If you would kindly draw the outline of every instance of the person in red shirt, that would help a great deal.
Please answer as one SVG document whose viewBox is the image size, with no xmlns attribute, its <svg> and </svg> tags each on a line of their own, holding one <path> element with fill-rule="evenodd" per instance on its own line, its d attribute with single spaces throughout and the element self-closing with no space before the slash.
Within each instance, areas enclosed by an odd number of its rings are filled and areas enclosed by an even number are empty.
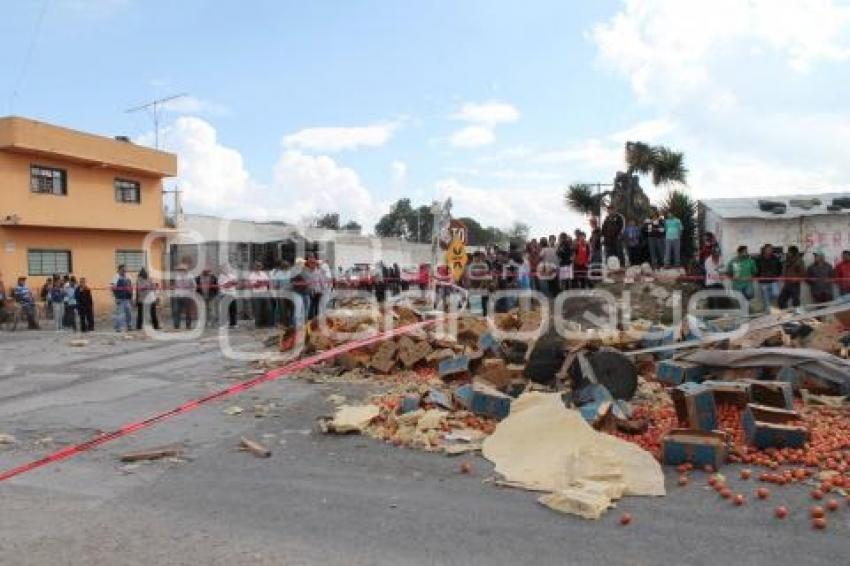
<svg viewBox="0 0 850 566">
<path fill-rule="evenodd" d="M 834 272 L 837 282 L 840 295 L 850 295 L 850 250 L 844 250 L 842 253 L 842 261 L 837 264 Z"/>
<path fill-rule="evenodd" d="M 573 259 L 574 269 L 574 279 L 576 288 L 584 289 L 588 287 L 587 275 L 588 271 L 588 267 L 591 257 L 591 250 L 589 245 L 586 240 L 586 235 L 580 231 L 576 233 L 575 250 L 575 254 Z"/>
</svg>

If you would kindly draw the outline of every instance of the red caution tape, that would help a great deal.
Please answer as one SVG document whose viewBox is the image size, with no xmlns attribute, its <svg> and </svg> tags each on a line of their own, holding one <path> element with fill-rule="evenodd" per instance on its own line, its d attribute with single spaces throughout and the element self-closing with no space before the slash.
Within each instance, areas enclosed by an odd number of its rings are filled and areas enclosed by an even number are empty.
<svg viewBox="0 0 850 566">
<path fill-rule="evenodd" d="M 241 382 L 203 397 L 188 401 L 168 411 L 154 415 L 143 420 L 126 424 L 114 431 L 103 433 L 85 442 L 65 447 L 46 456 L 0 473 L 0 482 L 93 449 L 101 445 L 152 426 L 170 418 L 187 413 L 213 401 L 231 396 L 248 390 L 267 382 L 272 381 L 349 351 L 396 336 L 406 334 L 436 323 L 441 319 L 433 319 L 400 327 L 359 340 L 353 341 L 277 368 L 255 378 Z"/>
</svg>

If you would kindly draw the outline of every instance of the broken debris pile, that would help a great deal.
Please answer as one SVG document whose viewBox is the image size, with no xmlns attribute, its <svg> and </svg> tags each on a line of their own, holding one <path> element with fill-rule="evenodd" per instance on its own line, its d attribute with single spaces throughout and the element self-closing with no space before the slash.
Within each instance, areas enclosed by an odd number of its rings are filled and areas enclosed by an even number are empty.
<svg viewBox="0 0 850 566">
<path fill-rule="evenodd" d="M 671 353 L 680 338 L 690 335 L 686 325 L 676 329 L 638 320 L 624 330 L 602 332 L 573 325 L 567 338 L 548 333 L 526 340 L 496 340 L 485 319 L 469 315 L 458 317 L 455 337 L 425 329 L 338 357 L 334 363 L 383 380 L 404 374 L 393 389 L 375 397 L 363 408 L 342 407 L 323 424 L 327 432 L 360 432 L 396 445 L 452 454 L 481 450 L 494 464 L 504 483 L 547 493 L 538 500 L 551 508 L 596 519 L 624 495 L 664 495 L 660 463 L 717 468 L 728 462 L 743 462 L 775 469 L 784 466 L 814 467 L 830 472 L 837 485 L 850 482 L 850 410 L 843 400 L 850 391 L 850 363 L 845 359 L 848 340 L 831 322 L 789 320 L 791 313 L 774 313 L 750 322 L 749 331 L 733 339 L 709 343 L 691 342 L 679 356 Z M 541 321 L 538 311 L 516 311 L 495 317 L 500 330 L 535 330 Z M 420 321 L 423 315 L 412 309 L 394 315 Z M 657 349 L 630 357 L 623 354 L 637 347 Z M 362 418 L 353 426 L 344 426 L 354 409 Z M 782 472 L 808 478 L 797 469 Z M 708 321 L 717 328 L 725 322 Z"/>
</svg>

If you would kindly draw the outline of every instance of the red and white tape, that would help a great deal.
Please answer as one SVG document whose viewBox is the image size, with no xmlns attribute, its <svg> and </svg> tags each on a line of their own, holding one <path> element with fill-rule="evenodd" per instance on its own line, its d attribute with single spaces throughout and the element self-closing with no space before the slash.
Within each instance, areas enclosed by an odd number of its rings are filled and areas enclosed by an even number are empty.
<svg viewBox="0 0 850 566">
<path fill-rule="evenodd" d="M 176 416 L 187 413 L 209 403 L 246 391 L 264 383 L 275 380 L 336 356 L 396 336 L 403 335 L 434 324 L 444 319 L 436 318 L 400 327 L 362 339 L 346 343 L 336 347 L 282 366 L 257 377 L 236 384 L 203 397 L 188 401 L 172 409 L 135 422 L 128 423 L 113 431 L 104 433 L 81 443 L 65 447 L 46 456 L 0 473 L 0 482 L 7 480 L 20 475 L 93 449 L 101 445 L 144 429 Z"/>
</svg>

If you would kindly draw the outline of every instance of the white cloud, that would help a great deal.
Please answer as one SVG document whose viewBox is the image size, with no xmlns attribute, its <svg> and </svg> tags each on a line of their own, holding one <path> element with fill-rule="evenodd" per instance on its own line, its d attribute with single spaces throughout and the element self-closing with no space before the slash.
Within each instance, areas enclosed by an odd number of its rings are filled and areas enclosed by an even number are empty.
<svg viewBox="0 0 850 566">
<path fill-rule="evenodd" d="M 494 101 L 487 101 L 479 103 L 471 102 L 464 104 L 458 112 L 451 117 L 454 119 L 482 125 L 493 126 L 503 123 L 511 123 L 515 122 L 519 119 L 520 115 L 519 111 L 512 105 L 506 102 Z"/>
<path fill-rule="evenodd" d="M 609 139 L 620 144 L 628 141 L 641 141 L 649 143 L 657 142 L 661 138 L 674 131 L 676 127 L 675 123 L 667 119 L 662 118 L 652 120 L 642 121 L 624 130 L 616 132 L 607 137 Z"/>
<path fill-rule="evenodd" d="M 436 187 L 440 200 L 450 196 L 454 204 L 453 214 L 457 216 L 469 216 L 477 219 L 484 224 L 507 228 L 514 222 L 519 221 L 529 223 L 532 235 L 540 236 L 573 230 L 586 225 L 586 220 L 581 216 L 566 209 L 563 203 L 564 195 L 564 188 L 557 185 L 542 187 L 503 186 L 487 187 L 466 185 L 453 177 L 436 181 Z"/>
<path fill-rule="evenodd" d="M 329 156 L 315 156 L 307 155 L 297 150 L 284 150 L 274 169 L 274 184 L 272 198 L 281 213 L 291 217 L 301 218 L 321 212 L 339 212 L 341 217 L 345 221 L 353 219 L 367 226 L 371 226 L 375 222 L 376 210 L 371 194 L 363 185 L 358 175 L 353 169 L 342 166 Z"/>
<path fill-rule="evenodd" d="M 452 133 L 449 139 L 450 145 L 460 148 L 473 148 L 488 145 L 495 141 L 495 127 L 500 124 L 516 122 L 520 116 L 519 111 L 509 103 L 492 100 L 478 103 L 474 102 L 465 103 L 456 114 L 451 115 L 451 119 L 466 122 L 472 124 Z"/>
<path fill-rule="evenodd" d="M 591 138 L 571 145 L 565 149 L 559 150 L 544 151 L 531 157 L 531 161 L 540 164 L 581 164 L 584 168 L 605 170 L 612 176 L 613 172 L 622 167 L 623 159 L 623 144 Z"/>
<path fill-rule="evenodd" d="M 468 126 L 454 132 L 450 137 L 449 142 L 452 146 L 460 148 L 473 148 L 488 145 L 495 141 L 495 135 L 491 127 L 483 126 Z"/>
<path fill-rule="evenodd" d="M 601 60 L 628 77 L 635 92 L 644 99 L 658 96 L 675 100 L 687 94 L 713 84 L 712 62 L 732 53 L 745 60 L 747 54 L 764 52 L 782 57 L 791 68 L 802 72 L 818 61 L 850 61 L 850 7 L 827 0 L 718 0 L 711 2 L 684 2 L 680 0 L 626 0 L 624 8 L 608 21 L 594 27 L 590 35 L 598 47 Z"/>
<path fill-rule="evenodd" d="M 699 163 L 691 176 L 689 184 L 693 187 L 694 196 L 698 198 L 739 197 L 745 195 L 775 195 L 826 192 L 833 191 L 843 183 L 843 179 L 832 172 L 795 168 L 782 163 L 765 161 L 749 156 L 727 154 L 717 163 Z"/>
<path fill-rule="evenodd" d="M 403 187 L 406 181 L 408 168 L 405 162 L 398 160 L 394 160 L 390 165 L 392 180 L 393 184 L 398 188 Z"/>
<path fill-rule="evenodd" d="M 216 130 L 207 122 L 197 117 L 180 117 L 172 124 L 162 130 L 160 137 L 164 149 L 178 154 L 178 184 L 183 192 L 184 207 L 207 212 L 221 209 L 240 203 L 242 197 L 246 195 L 253 184 L 245 167 L 242 156 L 237 150 L 224 146 L 218 141 Z M 150 133 L 137 140 L 143 144 L 152 144 L 153 138 Z"/>
<path fill-rule="evenodd" d="M 379 211 L 368 189 L 363 185 L 357 172 L 339 164 L 332 157 L 307 155 L 298 150 L 284 149 L 274 167 L 271 183 L 260 182 L 247 172 L 240 152 L 221 143 L 213 126 L 200 117 L 181 117 L 161 131 L 162 149 L 178 153 L 178 177 L 176 184 L 182 189 L 184 208 L 187 212 L 214 214 L 231 218 L 274 219 L 295 222 L 318 213 L 339 212 L 343 220 L 355 220 L 370 228 L 377 219 Z M 152 145 L 153 135 L 147 134 L 138 138 L 137 143 Z"/>
<path fill-rule="evenodd" d="M 284 145 L 289 148 L 325 152 L 334 152 L 344 150 L 353 150 L 363 147 L 380 147 L 388 142 L 399 125 L 399 122 L 385 122 L 365 126 L 347 127 L 319 127 L 303 129 L 295 133 L 284 137 Z"/>
</svg>

